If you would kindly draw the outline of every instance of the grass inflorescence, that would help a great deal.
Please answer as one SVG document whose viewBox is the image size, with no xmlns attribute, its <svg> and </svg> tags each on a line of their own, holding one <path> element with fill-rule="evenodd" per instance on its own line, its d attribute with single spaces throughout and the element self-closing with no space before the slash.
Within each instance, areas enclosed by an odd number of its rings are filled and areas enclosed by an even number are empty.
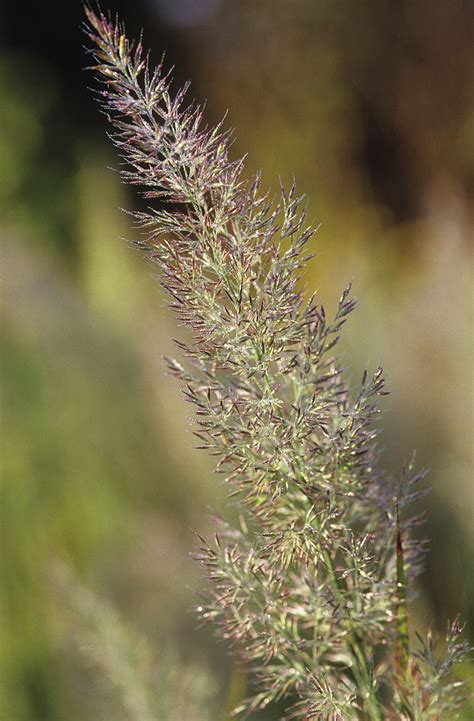
<svg viewBox="0 0 474 721">
<path fill-rule="evenodd" d="M 425 545 L 414 532 L 422 520 L 411 507 L 424 493 L 419 484 L 424 475 L 410 461 L 396 480 L 379 468 L 378 400 L 386 392 L 381 368 L 363 376 L 358 388 L 352 389 L 337 358 L 337 344 L 344 325 L 355 305 L 350 286 L 343 291 L 334 317 L 329 317 L 317 296 L 303 294 L 300 276 L 310 257 L 307 246 L 314 230 L 306 224 L 304 201 L 293 185 L 274 198 L 262 190 L 260 176 L 245 178 L 244 159 L 229 158 L 230 132 L 223 127 L 205 128 L 201 106 L 184 103 L 187 87 L 173 94 L 162 64 L 152 71 L 141 44 L 129 41 L 121 24 L 88 8 L 86 31 L 93 45 L 93 70 L 100 83 L 100 101 L 113 126 L 112 139 L 123 161 L 122 176 L 156 204 L 134 217 L 143 234 L 138 244 L 160 268 L 161 282 L 180 323 L 189 329 L 190 341 L 177 343 L 187 362 L 168 361 L 170 372 L 181 381 L 186 398 L 194 405 L 198 445 L 213 455 L 241 515 L 238 528 L 218 520 L 214 543 L 203 540 L 196 556 L 207 570 L 209 586 L 198 613 L 216 626 L 220 636 L 230 641 L 253 675 L 254 693 L 235 711 L 250 713 L 278 700 L 288 700 L 288 718 L 355 721 L 436 721 L 459 705 L 458 686 L 444 681 L 451 668 L 467 653 L 458 621 L 450 626 L 446 656 L 439 661 L 431 638 L 409 645 L 407 591 L 422 567 Z"/>
</svg>

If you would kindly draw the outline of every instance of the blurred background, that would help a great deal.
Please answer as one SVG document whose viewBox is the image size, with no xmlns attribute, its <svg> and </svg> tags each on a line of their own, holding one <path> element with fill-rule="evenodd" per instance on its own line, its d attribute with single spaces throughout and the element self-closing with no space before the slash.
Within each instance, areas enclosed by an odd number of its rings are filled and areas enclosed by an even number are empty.
<svg viewBox="0 0 474 721">
<path fill-rule="evenodd" d="M 106 136 L 106 124 L 86 87 L 93 82 L 84 69 L 81 2 L 70 0 L 60 5 L 3 0 L 0 9 L 0 218 L 2 293 L 2 395 L 0 541 L 0 718 L 10 721 L 84 721 L 92 719 L 143 719 L 151 706 L 163 721 L 223 721 L 245 691 L 246 680 L 208 628 L 197 629 L 192 607 L 201 577 L 189 554 L 195 542 L 192 531 L 210 532 L 209 505 L 226 515 L 225 492 L 214 477 L 209 459 L 194 450 L 187 409 L 174 382 L 165 376 L 161 357 L 174 351 L 169 339 L 177 333 L 151 267 L 120 238 L 134 238 L 123 208 L 134 208 L 139 201 L 108 167 L 118 165 Z M 226 109 L 237 136 L 235 155 L 249 152 L 248 171 L 262 168 L 267 185 L 297 178 L 299 189 L 309 194 L 309 218 L 321 227 L 313 243 L 317 256 L 306 276 L 332 309 L 343 286 L 350 280 L 361 303 L 346 330 L 343 346 L 346 366 L 355 383 L 364 368 L 384 364 L 391 394 L 384 402 L 384 462 L 395 474 L 416 447 L 418 464 L 430 468 L 426 532 L 432 547 L 412 612 L 415 625 L 444 631 L 446 621 L 461 613 L 471 637 L 474 623 L 473 528 L 474 507 L 473 468 L 472 216 L 474 187 L 472 5 L 465 0 L 291 0 L 110 0 L 110 10 L 119 12 L 132 35 L 145 28 L 145 42 L 156 61 L 165 48 L 177 85 L 191 77 L 192 95 L 207 102 L 208 121 L 218 121 Z M 466 665 L 458 673 L 472 683 L 472 670 Z M 275 708 L 262 717 L 271 721 L 279 717 Z M 462 719 L 473 719 L 474 709 L 468 705 Z"/>
</svg>

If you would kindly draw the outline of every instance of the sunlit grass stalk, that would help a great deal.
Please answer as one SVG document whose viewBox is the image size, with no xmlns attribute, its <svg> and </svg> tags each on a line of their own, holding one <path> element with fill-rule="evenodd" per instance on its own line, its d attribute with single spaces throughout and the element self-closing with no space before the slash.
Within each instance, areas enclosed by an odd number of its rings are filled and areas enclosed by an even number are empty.
<svg viewBox="0 0 474 721">
<path fill-rule="evenodd" d="M 413 651 L 409 650 L 405 588 L 420 571 L 425 545 L 412 534 L 421 520 L 409 507 L 425 493 L 416 488 L 423 476 L 411 462 L 395 480 L 379 468 L 377 438 L 378 398 L 385 393 L 381 368 L 352 390 L 334 353 L 343 326 L 355 305 L 349 286 L 342 294 L 334 317 L 329 319 L 318 297 L 304 297 L 300 276 L 310 257 L 306 248 L 314 230 L 306 225 L 304 203 L 293 185 L 275 200 L 261 190 L 260 177 L 245 179 L 243 159 L 229 159 L 230 131 L 202 127 L 202 107 L 184 105 L 186 88 L 173 94 L 161 64 L 152 72 L 140 43 L 129 42 L 120 24 L 87 9 L 87 33 L 93 44 L 94 71 L 101 83 L 100 101 L 114 128 L 112 138 L 123 161 L 122 177 L 158 204 L 134 216 L 145 238 L 138 243 L 161 270 L 161 282 L 180 323 L 188 329 L 190 339 L 177 341 L 187 366 L 170 359 L 168 368 L 182 383 L 185 397 L 194 405 L 198 443 L 215 457 L 242 519 L 239 529 L 219 520 L 214 545 L 203 540 L 197 556 L 207 569 L 209 587 L 199 611 L 235 649 L 254 676 L 254 693 L 236 710 L 250 713 L 280 699 L 286 700 L 290 718 L 336 721 L 435 721 L 459 705 L 455 687 L 444 684 L 444 677 L 468 649 L 458 641 L 460 625 L 452 625 L 447 657 L 442 663 L 436 660 L 431 643 Z"/>
<path fill-rule="evenodd" d="M 408 675 L 409 654 L 409 642 L 408 615 L 406 595 L 405 565 L 402 536 L 400 526 L 399 508 L 397 503 L 396 514 L 397 512 L 397 541 L 396 555 L 397 561 L 397 595 L 398 599 L 397 612 L 397 643 L 396 658 L 399 677 L 404 681 Z"/>
</svg>

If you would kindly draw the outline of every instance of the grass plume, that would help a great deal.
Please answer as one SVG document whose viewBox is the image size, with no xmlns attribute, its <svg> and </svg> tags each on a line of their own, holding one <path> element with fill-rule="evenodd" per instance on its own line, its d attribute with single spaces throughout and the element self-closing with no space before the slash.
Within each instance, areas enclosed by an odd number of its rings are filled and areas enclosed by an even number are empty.
<svg viewBox="0 0 474 721">
<path fill-rule="evenodd" d="M 196 556 L 206 567 L 210 585 L 198 613 L 213 624 L 253 672 L 254 692 L 235 712 L 249 713 L 286 698 L 289 718 L 356 721 L 437 721 L 458 706 L 457 686 L 444 683 L 444 676 L 469 650 L 459 639 L 460 624 L 451 625 L 446 660 L 436 661 L 432 639 L 409 649 L 406 589 L 422 568 L 425 545 L 413 534 L 421 518 L 410 508 L 424 493 L 418 485 L 424 475 L 411 461 L 396 480 L 379 468 L 378 429 L 379 399 L 386 392 L 381 368 L 364 376 L 357 389 L 350 388 L 337 357 L 337 344 L 345 322 L 355 306 L 350 286 L 343 291 L 335 315 L 329 318 L 317 295 L 306 297 L 301 288 L 301 273 L 310 258 L 307 247 L 314 230 L 306 224 L 304 201 L 294 186 L 281 190 L 276 200 L 262 190 L 260 176 L 245 178 L 244 159 L 229 158 L 231 135 L 222 124 L 210 129 L 203 125 L 203 108 L 185 101 L 187 86 L 172 94 L 170 77 L 161 64 L 152 71 L 141 42 L 131 43 L 120 23 L 88 8 L 86 31 L 92 44 L 93 70 L 100 83 L 99 100 L 113 127 L 112 139 L 123 162 L 122 176 L 155 205 L 134 216 L 144 238 L 137 243 L 160 268 L 160 279 L 179 322 L 189 330 L 191 340 L 176 342 L 187 363 L 169 360 L 169 371 L 181 381 L 185 397 L 194 405 L 198 445 L 212 454 L 242 515 L 239 528 L 218 521 L 214 544 L 203 540 Z"/>
</svg>

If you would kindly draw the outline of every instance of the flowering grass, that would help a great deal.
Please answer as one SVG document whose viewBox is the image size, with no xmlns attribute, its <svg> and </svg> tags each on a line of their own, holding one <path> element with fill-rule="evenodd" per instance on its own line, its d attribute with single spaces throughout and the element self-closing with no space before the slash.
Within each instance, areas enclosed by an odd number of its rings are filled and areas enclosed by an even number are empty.
<svg viewBox="0 0 474 721">
<path fill-rule="evenodd" d="M 181 381 L 185 397 L 194 405 L 198 444 L 214 456 L 240 514 L 239 528 L 218 519 L 214 543 L 202 540 L 197 556 L 207 570 L 209 586 L 197 611 L 204 620 L 212 622 L 253 674 L 254 692 L 235 712 L 250 713 L 279 700 L 287 700 L 287 718 L 356 721 L 436 721 L 453 713 L 461 701 L 457 684 L 447 681 L 451 667 L 468 653 L 458 621 L 450 625 L 445 657 L 439 661 L 432 638 L 410 643 L 407 595 L 422 567 L 425 545 L 415 533 L 422 519 L 411 507 L 426 493 L 418 485 L 424 475 L 410 461 L 396 480 L 379 468 L 378 430 L 379 398 L 385 393 L 382 369 L 364 375 L 358 388 L 350 388 L 337 357 L 337 344 L 344 324 L 355 305 L 350 286 L 343 291 L 334 317 L 328 317 L 317 295 L 303 294 L 300 275 L 310 258 L 307 245 L 314 231 L 306 224 L 304 202 L 293 185 L 274 199 L 261 189 L 261 177 L 245 178 L 244 159 L 230 159 L 231 133 L 222 127 L 203 127 L 201 106 L 184 104 L 187 87 L 173 94 L 161 63 L 153 72 L 140 42 L 129 41 L 121 24 L 87 8 L 86 32 L 93 45 L 93 70 L 100 82 L 99 99 L 113 126 L 112 139 L 123 162 L 122 176 L 154 204 L 147 211 L 133 214 L 143 236 L 137 243 L 160 268 L 161 281 L 179 322 L 189 330 L 189 340 L 176 342 L 187 362 L 168 361 L 170 371 Z"/>
</svg>

